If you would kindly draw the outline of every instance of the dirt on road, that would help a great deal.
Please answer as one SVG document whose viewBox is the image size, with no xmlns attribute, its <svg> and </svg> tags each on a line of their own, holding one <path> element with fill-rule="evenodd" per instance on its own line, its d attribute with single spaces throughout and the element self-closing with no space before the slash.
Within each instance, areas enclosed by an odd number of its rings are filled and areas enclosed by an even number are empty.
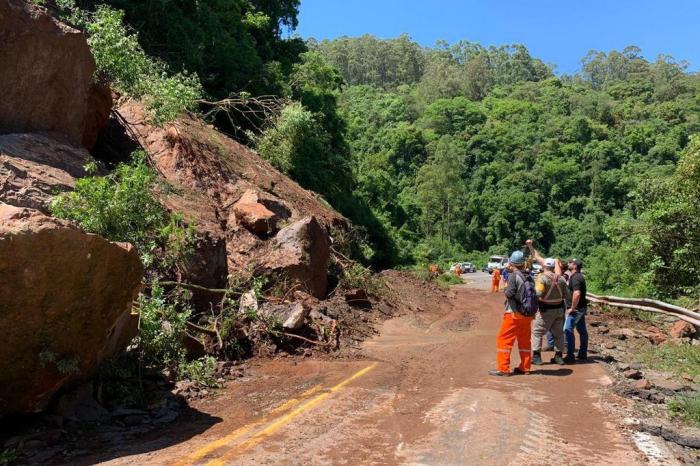
<svg viewBox="0 0 700 466">
<path fill-rule="evenodd" d="M 611 395 L 605 388 L 611 383 L 603 367 L 594 361 L 570 366 L 543 365 L 530 375 L 496 378 L 486 375 L 495 362 L 495 337 L 502 315 L 502 295 L 488 293 L 488 275 L 472 273 L 465 284 L 452 288 L 445 298 L 428 306 L 426 300 L 413 311 L 383 323 L 378 337 L 363 342 L 361 356 L 353 360 L 325 360 L 295 359 L 261 362 L 250 369 L 250 377 L 237 383 L 215 397 L 198 401 L 190 412 L 164 430 L 78 459 L 72 464 L 205 464 L 209 465 L 298 464 L 533 464 L 647 464 L 648 460 L 635 448 L 621 423 L 606 410 L 603 398 Z"/>
</svg>

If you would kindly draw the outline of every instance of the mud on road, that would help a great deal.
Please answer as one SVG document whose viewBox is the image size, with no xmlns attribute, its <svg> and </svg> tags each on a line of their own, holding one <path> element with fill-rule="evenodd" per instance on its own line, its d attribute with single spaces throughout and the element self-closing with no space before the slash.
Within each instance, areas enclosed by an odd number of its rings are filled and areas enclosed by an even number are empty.
<svg viewBox="0 0 700 466">
<path fill-rule="evenodd" d="M 383 323 L 379 336 L 363 343 L 360 357 L 352 360 L 282 360 L 262 362 L 252 368 L 249 379 L 238 382 L 216 397 L 199 401 L 193 407 L 198 413 L 182 418 L 162 432 L 83 458 L 77 463 L 214 465 L 229 464 L 349 464 L 647 464 L 647 460 L 633 446 L 619 421 L 606 411 L 602 402 L 610 381 L 603 367 L 595 362 L 566 366 L 544 365 L 531 375 L 497 379 L 486 374 L 495 361 L 495 339 L 502 313 L 502 295 L 488 293 L 488 275 L 474 274 L 466 276 L 467 284 L 453 287 L 444 299 Z"/>
</svg>

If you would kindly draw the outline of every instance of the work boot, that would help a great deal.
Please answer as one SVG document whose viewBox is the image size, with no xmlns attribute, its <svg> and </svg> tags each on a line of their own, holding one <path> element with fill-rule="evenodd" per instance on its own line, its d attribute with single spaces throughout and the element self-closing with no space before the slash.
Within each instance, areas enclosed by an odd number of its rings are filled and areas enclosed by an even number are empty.
<svg viewBox="0 0 700 466">
<path fill-rule="evenodd" d="M 565 365 L 565 361 L 563 357 L 562 356 L 562 352 L 556 352 L 554 357 L 549 361 L 552 363 L 553 363 L 561 365 Z"/>
<path fill-rule="evenodd" d="M 535 365 L 542 365 L 543 363 L 542 359 L 541 358 L 541 352 L 539 351 L 534 351 L 533 353 L 532 360 L 532 364 Z"/>
<path fill-rule="evenodd" d="M 523 375 L 527 375 L 531 373 L 523 370 L 518 367 L 517 367 L 513 369 L 513 374 Z"/>
<path fill-rule="evenodd" d="M 567 355 L 563 360 L 565 364 L 575 364 L 576 362 L 576 360 L 574 356 L 572 355 Z"/>
<path fill-rule="evenodd" d="M 494 369 L 488 371 L 488 374 L 492 376 L 496 376 L 505 377 L 510 376 L 510 373 L 504 372 Z"/>
</svg>

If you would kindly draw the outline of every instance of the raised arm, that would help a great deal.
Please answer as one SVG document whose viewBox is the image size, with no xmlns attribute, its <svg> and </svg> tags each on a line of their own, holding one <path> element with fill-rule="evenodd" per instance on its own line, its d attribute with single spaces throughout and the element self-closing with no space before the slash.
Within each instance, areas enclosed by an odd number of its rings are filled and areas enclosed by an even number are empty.
<svg viewBox="0 0 700 466">
<path fill-rule="evenodd" d="M 537 263 L 542 266 L 544 266 L 544 259 L 534 247 L 533 242 L 531 239 L 527 239 L 525 243 L 530 251 L 530 255 L 532 256 L 536 263 Z"/>
</svg>

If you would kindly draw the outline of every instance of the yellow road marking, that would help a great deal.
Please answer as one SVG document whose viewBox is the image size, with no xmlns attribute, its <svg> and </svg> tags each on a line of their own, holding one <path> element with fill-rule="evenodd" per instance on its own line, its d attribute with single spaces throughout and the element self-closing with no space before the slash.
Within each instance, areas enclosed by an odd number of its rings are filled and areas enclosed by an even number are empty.
<svg viewBox="0 0 700 466">
<path fill-rule="evenodd" d="M 260 420 L 232 431 L 231 433 L 221 438 L 207 444 L 190 455 L 181 461 L 176 462 L 174 466 L 183 466 L 195 463 L 217 449 L 222 447 L 234 440 L 244 435 L 253 429 L 267 423 L 273 416 L 286 411 L 292 408 L 303 401 L 303 399 L 321 390 L 321 385 L 316 385 L 295 398 L 290 399 L 281 405 L 272 410 Z"/>
<path fill-rule="evenodd" d="M 296 417 L 316 406 L 352 381 L 362 376 L 375 368 L 378 364 L 378 361 L 368 366 L 331 388 L 327 391 L 308 401 L 287 414 L 282 416 L 244 442 L 230 450 L 219 458 L 214 459 L 205 464 L 207 466 L 220 466 L 224 465 L 238 454 L 259 443 L 287 424 Z"/>
</svg>

